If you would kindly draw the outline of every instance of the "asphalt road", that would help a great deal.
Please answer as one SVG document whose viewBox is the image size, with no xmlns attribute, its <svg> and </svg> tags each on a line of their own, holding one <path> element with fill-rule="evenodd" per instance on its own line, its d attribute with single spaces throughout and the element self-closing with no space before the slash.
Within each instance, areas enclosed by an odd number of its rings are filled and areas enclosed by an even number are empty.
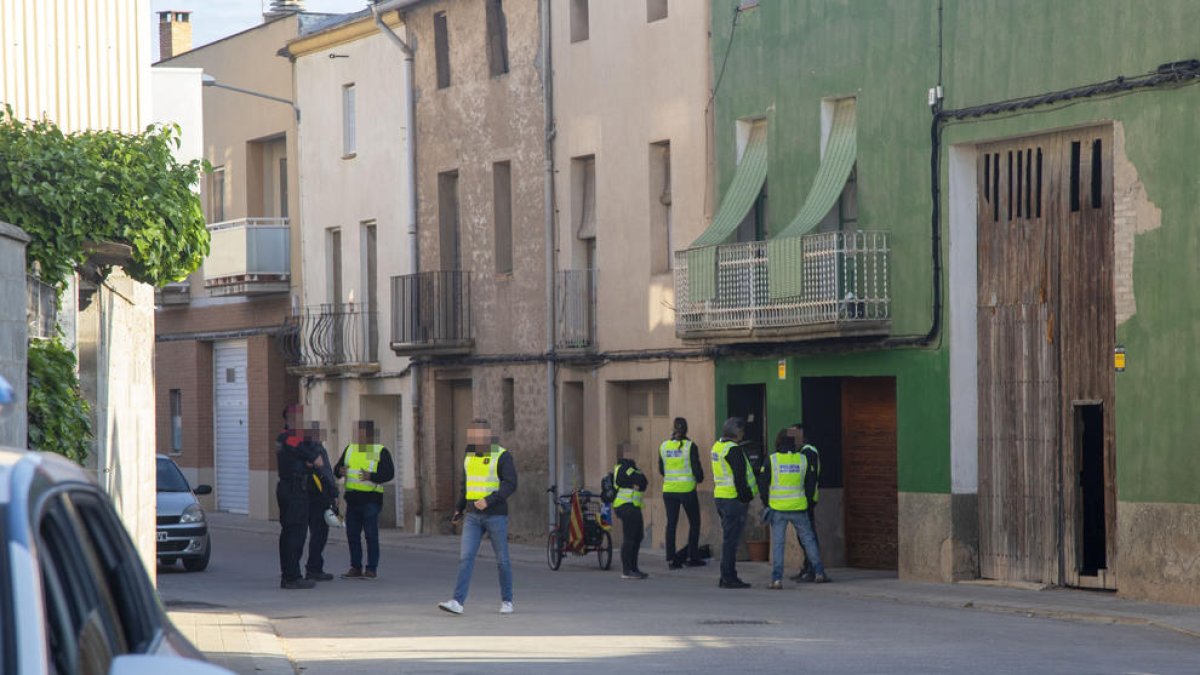
<svg viewBox="0 0 1200 675">
<path fill-rule="evenodd" d="M 481 557 L 463 617 L 440 612 L 434 605 L 450 597 L 456 570 L 455 555 L 385 547 L 377 581 L 329 581 L 310 591 L 279 590 L 276 540 L 267 534 L 233 530 L 216 532 L 213 562 L 205 573 L 159 570 L 160 592 L 169 605 L 234 610 L 271 618 L 292 663 L 303 673 L 558 673 L 599 667 L 613 673 L 888 673 L 1029 673 L 1200 674 L 1200 639 L 1153 628 L 1065 621 L 967 609 L 949 609 L 843 597 L 794 585 L 783 591 L 717 589 L 715 568 L 711 579 L 670 575 L 654 556 L 641 565 L 653 575 L 646 581 L 622 581 L 617 571 L 599 572 L 593 557 L 566 560 L 557 573 L 532 562 L 514 562 L 516 614 L 498 615 L 499 597 L 494 561 Z M 343 572 L 349 554 L 333 541 L 326 554 L 328 572 Z"/>
</svg>

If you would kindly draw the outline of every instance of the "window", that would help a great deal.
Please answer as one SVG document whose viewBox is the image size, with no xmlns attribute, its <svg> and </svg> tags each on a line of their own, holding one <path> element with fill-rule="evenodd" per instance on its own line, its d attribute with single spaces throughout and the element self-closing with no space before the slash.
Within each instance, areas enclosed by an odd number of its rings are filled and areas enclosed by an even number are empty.
<svg viewBox="0 0 1200 675">
<path fill-rule="evenodd" d="M 673 244 L 673 227 L 670 142 L 664 141 L 650 145 L 649 185 L 651 248 L 651 272 L 655 274 L 665 273 L 672 269 Z"/>
<path fill-rule="evenodd" d="M 208 204 L 209 223 L 216 223 L 225 221 L 225 167 L 215 167 L 209 175 Z"/>
<path fill-rule="evenodd" d="M 573 220 L 577 237 L 581 239 L 594 239 L 596 235 L 596 179 L 595 156 L 572 158 L 572 198 Z"/>
<path fill-rule="evenodd" d="M 495 254 L 495 270 L 497 274 L 507 274 L 513 271 L 512 201 L 511 190 L 511 166 L 509 162 L 493 163 L 493 191 Z"/>
<path fill-rule="evenodd" d="M 367 333 L 368 360 L 373 362 L 377 359 L 379 334 L 378 327 L 378 275 L 377 252 L 377 226 L 373 220 L 362 223 L 362 250 L 364 277 L 362 286 L 365 290 L 365 295 L 363 299 Z"/>
<path fill-rule="evenodd" d="M 341 232 L 339 228 L 328 228 L 326 234 L 327 303 L 337 306 L 342 302 L 342 265 L 341 242 Z"/>
<path fill-rule="evenodd" d="M 280 158 L 278 165 L 278 173 L 279 187 L 278 191 L 279 197 L 279 211 L 280 217 L 285 218 L 289 217 L 288 204 L 288 193 L 287 162 L 287 158 Z"/>
<path fill-rule="evenodd" d="M 434 15 L 434 42 L 436 61 L 436 68 L 437 88 L 442 89 L 449 87 L 451 83 L 450 59 L 447 17 L 445 12 L 439 12 Z"/>
<path fill-rule="evenodd" d="M 668 14 L 668 0 L 646 0 L 647 6 L 647 22 L 653 22 L 667 18 Z"/>
<path fill-rule="evenodd" d="M 507 21 L 503 8 L 502 0 L 486 0 L 486 26 L 487 30 L 489 70 L 492 77 L 497 77 L 509 72 L 507 37 Z"/>
<path fill-rule="evenodd" d="M 740 243 L 758 241 L 765 241 L 767 233 L 768 184 L 765 180 L 758 196 L 737 229 L 736 241 Z"/>
<path fill-rule="evenodd" d="M 502 407 L 503 431 L 515 431 L 515 382 L 513 378 L 504 378 L 502 384 Z"/>
<path fill-rule="evenodd" d="M 351 83 L 343 86 L 343 157 L 353 157 L 356 152 L 356 112 L 355 85 Z"/>
<path fill-rule="evenodd" d="M 458 171 L 452 171 L 438 174 L 438 210 L 441 270 L 446 271 L 456 271 L 461 269 L 459 227 Z"/>
<path fill-rule="evenodd" d="M 589 40 L 589 0 L 570 0 L 570 27 L 571 43 Z"/>
<path fill-rule="evenodd" d="M 170 389 L 169 394 L 170 422 L 170 452 L 173 454 L 179 454 L 182 450 L 182 393 L 180 389 Z"/>
</svg>

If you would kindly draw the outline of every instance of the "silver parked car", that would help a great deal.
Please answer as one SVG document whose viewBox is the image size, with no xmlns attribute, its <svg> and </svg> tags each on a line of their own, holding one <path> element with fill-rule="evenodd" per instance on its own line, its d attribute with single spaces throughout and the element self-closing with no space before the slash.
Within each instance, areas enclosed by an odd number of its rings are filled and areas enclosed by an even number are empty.
<svg viewBox="0 0 1200 675">
<path fill-rule="evenodd" d="M 143 673 L 224 674 L 229 671 L 203 662 L 203 657 L 171 623 L 129 537 L 108 498 L 80 467 L 56 455 L 0 447 L 0 537 L 6 544 L 0 548 L 0 672 L 27 675 L 79 673 L 101 675 L 139 675 Z"/>
<path fill-rule="evenodd" d="M 176 464 L 168 456 L 158 455 L 157 460 L 157 493 L 156 502 L 157 524 L 157 557 L 161 565 L 169 566 L 181 559 L 186 570 L 193 572 L 202 571 L 207 568 L 211 554 L 211 538 L 207 527 L 206 516 L 195 495 L 211 494 L 212 488 L 207 485 L 199 485 L 193 490 Z"/>
</svg>

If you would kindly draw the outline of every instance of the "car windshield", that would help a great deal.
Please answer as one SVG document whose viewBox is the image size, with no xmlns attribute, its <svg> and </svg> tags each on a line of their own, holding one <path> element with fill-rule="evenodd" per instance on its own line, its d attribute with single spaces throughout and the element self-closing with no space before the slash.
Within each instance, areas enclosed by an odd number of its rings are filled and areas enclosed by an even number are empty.
<svg viewBox="0 0 1200 675">
<path fill-rule="evenodd" d="M 189 492 L 190 488 L 185 478 L 175 464 L 169 459 L 161 458 L 157 460 L 157 492 Z"/>
</svg>

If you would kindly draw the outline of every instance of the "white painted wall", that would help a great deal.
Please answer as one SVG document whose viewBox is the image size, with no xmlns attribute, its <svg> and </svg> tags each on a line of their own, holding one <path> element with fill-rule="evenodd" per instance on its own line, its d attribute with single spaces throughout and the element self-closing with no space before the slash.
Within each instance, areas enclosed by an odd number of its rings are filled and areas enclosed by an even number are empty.
<svg viewBox="0 0 1200 675">
<path fill-rule="evenodd" d="M 160 67 L 151 69 L 152 85 L 152 121 L 157 124 L 177 124 L 181 131 L 181 144 L 173 153 L 178 161 L 184 162 L 203 157 L 204 126 L 203 113 L 202 80 L 203 68 L 180 68 Z"/>
<path fill-rule="evenodd" d="M 949 243 L 950 247 L 949 312 L 951 405 L 951 464 L 952 494 L 975 494 L 978 489 L 978 446 L 977 283 L 977 191 L 976 170 L 977 152 L 975 146 L 955 146 L 950 149 L 948 168 L 949 190 Z"/>
</svg>

